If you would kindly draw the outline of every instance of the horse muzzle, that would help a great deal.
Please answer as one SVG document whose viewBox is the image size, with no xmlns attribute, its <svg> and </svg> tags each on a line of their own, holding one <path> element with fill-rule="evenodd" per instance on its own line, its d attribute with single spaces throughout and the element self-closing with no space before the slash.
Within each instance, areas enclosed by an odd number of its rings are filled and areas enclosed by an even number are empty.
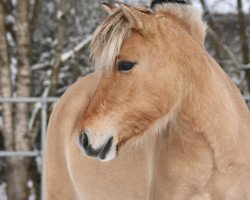
<svg viewBox="0 0 250 200">
<path fill-rule="evenodd" d="M 100 160 L 101 161 L 109 161 L 115 158 L 117 152 L 116 147 L 114 144 L 114 138 L 115 137 L 111 136 L 105 140 L 104 141 L 101 145 L 97 147 L 93 147 L 93 146 L 91 143 L 91 139 L 89 135 L 88 136 L 86 132 L 84 132 L 79 135 L 79 143 L 81 148 L 88 157 Z"/>
</svg>

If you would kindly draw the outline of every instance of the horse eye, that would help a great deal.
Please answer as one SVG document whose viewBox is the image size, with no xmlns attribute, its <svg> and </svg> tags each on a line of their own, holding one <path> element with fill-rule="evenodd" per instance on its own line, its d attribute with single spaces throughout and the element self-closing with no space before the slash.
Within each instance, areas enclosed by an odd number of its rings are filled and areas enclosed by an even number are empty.
<svg viewBox="0 0 250 200">
<path fill-rule="evenodd" d="M 118 70 L 121 71 L 128 71 L 132 69 L 136 63 L 132 62 L 124 61 L 120 61 L 118 64 Z"/>
</svg>

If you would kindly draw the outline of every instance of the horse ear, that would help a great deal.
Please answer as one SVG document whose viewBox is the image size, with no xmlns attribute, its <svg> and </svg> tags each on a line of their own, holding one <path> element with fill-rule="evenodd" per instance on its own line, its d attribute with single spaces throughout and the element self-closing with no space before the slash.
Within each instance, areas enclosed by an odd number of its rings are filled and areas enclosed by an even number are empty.
<svg viewBox="0 0 250 200">
<path fill-rule="evenodd" d="M 109 4 L 105 3 L 101 3 L 101 4 L 108 14 L 111 15 L 117 12 L 118 10 L 118 8 Z"/>
<path fill-rule="evenodd" d="M 142 21 L 143 17 L 143 13 L 139 11 L 133 7 L 128 5 L 126 5 L 120 2 L 118 2 L 124 15 L 128 21 L 131 26 L 132 27 L 136 29 L 138 29 L 138 30 L 143 28 L 143 19 Z"/>
</svg>

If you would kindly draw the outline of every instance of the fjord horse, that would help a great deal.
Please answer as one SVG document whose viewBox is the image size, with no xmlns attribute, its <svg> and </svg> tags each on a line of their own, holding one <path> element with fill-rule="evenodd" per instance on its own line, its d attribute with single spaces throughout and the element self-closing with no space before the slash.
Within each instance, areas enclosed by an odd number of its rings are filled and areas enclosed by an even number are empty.
<svg viewBox="0 0 250 200">
<path fill-rule="evenodd" d="M 190 4 L 180 3 L 186 1 L 169 1 L 170 3 L 155 4 L 153 8 L 139 7 L 122 4 L 117 8 L 109 5 L 104 5 L 110 16 L 106 18 L 96 31 L 91 44 L 91 51 L 95 72 L 78 81 L 70 87 L 55 106 L 50 119 L 46 144 L 46 174 L 47 200 L 246 200 L 250 199 L 250 114 L 242 96 L 234 84 L 207 52 L 204 46 L 206 27 L 199 14 Z"/>
</svg>

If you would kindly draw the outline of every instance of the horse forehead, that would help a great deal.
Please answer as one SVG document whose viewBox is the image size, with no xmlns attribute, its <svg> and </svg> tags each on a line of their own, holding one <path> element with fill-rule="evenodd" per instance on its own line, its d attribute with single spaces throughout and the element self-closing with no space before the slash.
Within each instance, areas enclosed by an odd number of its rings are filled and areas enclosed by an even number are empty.
<svg viewBox="0 0 250 200">
<path fill-rule="evenodd" d="M 138 52 L 149 51 L 147 50 L 151 48 L 154 46 L 153 42 L 154 44 L 153 40 L 143 36 L 137 32 L 132 32 L 130 36 L 123 41 L 118 57 L 119 59 L 119 56 L 130 56 L 132 57 L 138 55 L 136 54 L 141 54 Z"/>
</svg>

